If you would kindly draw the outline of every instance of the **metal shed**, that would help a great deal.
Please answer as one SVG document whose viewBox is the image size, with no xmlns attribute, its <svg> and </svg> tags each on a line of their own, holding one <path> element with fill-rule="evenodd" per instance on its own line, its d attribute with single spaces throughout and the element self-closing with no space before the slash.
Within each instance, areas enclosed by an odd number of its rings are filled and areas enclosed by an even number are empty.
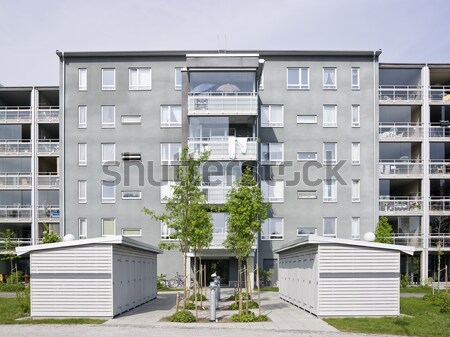
<svg viewBox="0 0 450 337">
<path fill-rule="evenodd" d="M 126 237 L 118 236 L 105 237 L 15 248 L 18 255 L 30 254 L 31 317 L 112 317 L 138 306 L 155 298 L 157 294 L 157 255 L 163 251 L 154 247 Z"/>
<path fill-rule="evenodd" d="M 317 316 L 373 316 L 400 315 L 399 305 L 400 252 L 412 255 L 414 251 L 413 247 L 325 237 L 311 235 L 297 240 L 275 251 L 279 256 L 279 284 L 280 298 L 289 302 Z"/>
</svg>

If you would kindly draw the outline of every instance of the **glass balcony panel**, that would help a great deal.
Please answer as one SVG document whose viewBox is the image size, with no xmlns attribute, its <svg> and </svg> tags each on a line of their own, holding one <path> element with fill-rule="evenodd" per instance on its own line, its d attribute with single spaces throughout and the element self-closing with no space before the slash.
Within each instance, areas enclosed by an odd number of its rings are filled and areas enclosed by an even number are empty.
<svg viewBox="0 0 450 337">
<path fill-rule="evenodd" d="M 379 100 L 384 103 L 405 102 L 422 102 L 422 86 L 404 85 L 391 85 L 393 86 L 385 85 L 379 85 Z"/>
<path fill-rule="evenodd" d="M 12 140 L 1 140 L 0 143 L 0 156 L 16 156 L 20 155 L 31 156 L 31 150 L 32 146 L 30 141 Z"/>
<path fill-rule="evenodd" d="M 59 107 L 56 107 L 50 106 L 48 107 L 40 107 L 38 110 L 38 117 L 37 115 L 38 122 L 54 123 L 58 123 L 59 121 Z"/>
<path fill-rule="evenodd" d="M 256 138 L 244 137 L 207 137 L 203 138 L 188 138 L 188 144 L 190 152 L 194 154 L 194 157 L 199 157 L 202 152 L 209 151 L 210 153 L 208 160 L 257 160 L 257 142 Z"/>
<path fill-rule="evenodd" d="M 31 108 L 29 107 L 24 106 L 24 107 L 19 106 L 15 107 L 5 107 L 0 106 L 0 123 L 31 123 Z"/>
<path fill-rule="evenodd" d="M 32 180 L 31 174 L 29 173 L 0 173 L 0 189 L 27 189 L 31 188 Z"/>
</svg>

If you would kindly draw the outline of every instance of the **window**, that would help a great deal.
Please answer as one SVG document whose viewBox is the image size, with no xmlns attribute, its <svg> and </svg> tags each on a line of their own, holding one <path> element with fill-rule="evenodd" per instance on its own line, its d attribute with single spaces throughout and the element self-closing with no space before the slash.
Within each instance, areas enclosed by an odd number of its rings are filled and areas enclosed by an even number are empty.
<svg viewBox="0 0 450 337">
<path fill-rule="evenodd" d="M 141 124 L 141 115 L 123 115 L 122 114 L 121 119 L 122 124 Z"/>
<path fill-rule="evenodd" d="M 316 124 L 317 122 L 317 116 L 315 115 L 297 115 L 297 124 Z"/>
<path fill-rule="evenodd" d="M 360 89 L 360 85 L 359 68 L 352 68 L 351 71 L 351 86 L 352 90 L 358 90 Z"/>
<path fill-rule="evenodd" d="M 111 236 L 115 235 L 115 219 L 113 218 L 102 218 L 102 236 Z"/>
<path fill-rule="evenodd" d="M 102 69 L 102 90 L 115 90 L 115 69 L 113 68 L 106 68 Z"/>
<path fill-rule="evenodd" d="M 337 218 L 335 217 L 324 217 L 323 220 L 323 235 L 325 236 L 332 237 L 336 237 L 337 222 Z"/>
<path fill-rule="evenodd" d="M 182 121 L 181 106 L 177 105 L 162 105 L 161 108 L 161 127 L 181 127 L 182 123 Z"/>
<path fill-rule="evenodd" d="M 287 89 L 309 89 L 309 68 L 288 68 L 287 71 Z"/>
<path fill-rule="evenodd" d="M 79 180 L 78 183 L 78 202 L 81 203 L 86 203 L 87 201 L 87 181 L 85 180 Z"/>
<path fill-rule="evenodd" d="M 85 68 L 80 68 L 79 70 L 78 68 L 79 78 L 79 91 L 86 91 L 87 89 L 87 69 Z"/>
<path fill-rule="evenodd" d="M 175 234 L 175 232 L 173 228 L 169 228 L 165 223 L 161 223 L 161 239 L 164 240 L 168 240 L 172 239 L 173 234 Z"/>
<path fill-rule="evenodd" d="M 359 179 L 356 179 L 352 180 L 352 202 L 360 202 L 360 181 Z"/>
<path fill-rule="evenodd" d="M 317 234 L 317 228 L 315 227 L 298 227 L 297 230 L 297 236 L 318 235 Z"/>
<path fill-rule="evenodd" d="M 336 127 L 337 125 L 337 105 L 323 105 L 323 127 Z"/>
<path fill-rule="evenodd" d="M 336 80 L 337 74 L 337 69 L 335 68 L 323 68 L 323 88 L 326 89 L 337 89 L 337 78 Z"/>
<path fill-rule="evenodd" d="M 262 182 L 261 180 L 261 189 L 263 193 L 266 202 L 283 202 L 284 200 L 284 181 L 267 180 L 263 180 Z"/>
<path fill-rule="evenodd" d="M 335 165 L 337 162 L 337 143 L 324 143 L 324 147 L 323 160 L 324 165 Z"/>
<path fill-rule="evenodd" d="M 333 179 L 325 179 L 323 182 L 323 202 L 337 202 L 337 180 Z"/>
<path fill-rule="evenodd" d="M 122 236 L 135 237 L 141 237 L 142 235 L 142 229 L 141 229 L 123 228 L 121 232 L 122 232 Z"/>
<path fill-rule="evenodd" d="M 151 68 L 130 68 L 129 71 L 129 90 L 151 90 Z"/>
<path fill-rule="evenodd" d="M 176 182 L 174 181 L 161 181 L 160 191 L 161 203 L 165 203 L 168 201 L 165 199 L 169 199 L 172 198 L 173 194 L 173 188 L 176 184 Z"/>
<path fill-rule="evenodd" d="M 261 160 L 266 162 L 270 162 L 281 163 L 284 159 L 284 144 L 282 143 L 263 143 L 261 146 Z"/>
<path fill-rule="evenodd" d="M 87 143 L 79 143 L 78 146 L 78 165 L 81 166 L 86 166 L 87 164 Z"/>
<path fill-rule="evenodd" d="M 110 164 L 115 161 L 115 144 L 113 143 L 103 143 L 101 144 L 102 148 L 102 164 Z"/>
<path fill-rule="evenodd" d="M 360 105 L 352 105 L 351 115 L 352 121 L 351 123 L 352 127 L 360 127 Z"/>
<path fill-rule="evenodd" d="M 181 69 L 183 68 L 176 67 L 175 70 L 175 90 L 181 90 L 182 88 L 182 74 Z"/>
<path fill-rule="evenodd" d="M 356 142 L 352 143 L 352 165 L 360 165 L 360 144 L 359 142 Z"/>
<path fill-rule="evenodd" d="M 79 106 L 78 109 L 78 128 L 86 128 L 87 126 L 87 107 L 85 106 Z"/>
<path fill-rule="evenodd" d="M 260 78 L 259 85 L 259 90 L 264 90 L 264 69 L 263 71 Z"/>
<path fill-rule="evenodd" d="M 102 203 L 115 203 L 115 182 L 113 181 L 102 181 Z"/>
<path fill-rule="evenodd" d="M 317 191 L 315 190 L 298 190 L 297 193 L 297 198 L 300 199 L 317 199 Z"/>
<path fill-rule="evenodd" d="M 140 161 L 141 159 L 141 154 L 139 153 L 123 152 L 122 155 L 122 160 L 125 161 Z"/>
<path fill-rule="evenodd" d="M 283 127 L 284 112 L 284 108 L 283 105 L 263 105 L 261 108 L 261 127 Z"/>
<path fill-rule="evenodd" d="M 102 122 L 102 128 L 114 128 L 115 126 L 115 106 L 102 106 L 101 108 Z"/>
<path fill-rule="evenodd" d="M 175 164 L 179 162 L 181 149 L 181 143 L 162 143 L 161 146 L 161 163 L 167 165 Z"/>
<path fill-rule="evenodd" d="M 85 218 L 79 218 L 78 221 L 79 235 L 79 239 L 86 239 L 87 237 L 87 219 Z"/>
<path fill-rule="evenodd" d="M 315 152 L 297 152 L 297 160 L 300 161 L 316 161 L 317 159 L 317 153 Z"/>
<path fill-rule="evenodd" d="M 141 191 L 122 191 L 122 199 L 125 200 L 137 200 L 142 198 Z"/>
<path fill-rule="evenodd" d="M 262 229 L 261 238 L 263 240 L 283 240 L 284 236 L 284 219 L 279 217 L 273 217 L 275 218 L 270 218 L 266 219 L 262 225 Z"/>
<path fill-rule="evenodd" d="M 352 217 L 352 239 L 360 239 L 360 217 Z"/>
</svg>

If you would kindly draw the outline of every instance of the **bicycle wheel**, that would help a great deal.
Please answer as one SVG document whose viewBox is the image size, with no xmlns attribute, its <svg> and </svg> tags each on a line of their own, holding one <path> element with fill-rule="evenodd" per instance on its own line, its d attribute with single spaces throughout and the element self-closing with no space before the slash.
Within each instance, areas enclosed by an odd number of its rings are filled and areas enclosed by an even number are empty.
<svg viewBox="0 0 450 337">
<path fill-rule="evenodd" d="M 170 279 L 168 282 L 169 289 L 170 288 L 176 288 L 178 285 L 178 280 L 174 279 Z"/>
</svg>

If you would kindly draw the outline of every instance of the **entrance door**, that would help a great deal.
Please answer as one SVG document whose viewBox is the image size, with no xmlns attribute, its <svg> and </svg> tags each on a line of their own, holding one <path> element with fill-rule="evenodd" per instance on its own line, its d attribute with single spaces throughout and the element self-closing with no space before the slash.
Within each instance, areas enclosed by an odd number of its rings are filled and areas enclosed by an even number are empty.
<svg viewBox="0 0 450 337">
<path fill-rule="evenodd" d="M 218 260 L 202 260 L 202 265 L 206 266 L 207 284 L 209 287 L 209 282 L 212 282 L 214 279 L 210 276 L 215 273 L 216 273 L 216 275 L 220 276 L 221 280 L 221 285 L 228 285 L 229 283 L 229 260 L 227 259 L 222 259 Z"/>
</svg>

